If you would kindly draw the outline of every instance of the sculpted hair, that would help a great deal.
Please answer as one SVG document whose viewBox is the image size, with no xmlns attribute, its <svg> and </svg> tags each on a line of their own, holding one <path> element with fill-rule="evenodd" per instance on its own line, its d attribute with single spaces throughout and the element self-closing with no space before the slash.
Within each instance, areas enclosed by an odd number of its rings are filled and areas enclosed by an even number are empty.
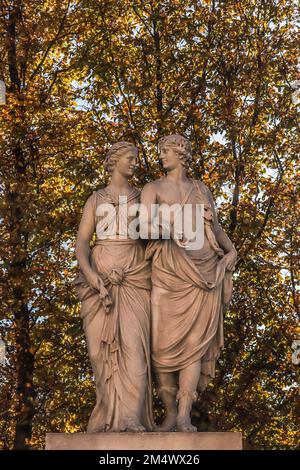
<svg viewBox="0 0 300 470">
<path fill-rule="evenodd" d="M 166 145 L 171 146 L 177 153 L 184 167 L 188 167 L 192 160 L 192 147 L 188 139 L 178 134 L 174 134 L 172 135 L 166 136 L 159 139 L 158 145 L 159 151 Z"/>
<path fill-rule="evenodd" d="M 131 149 L 134 149 L 137 154 L 138 150 L 137 147 L 133 144 L 131 142 L 123 141 L 119 141 L 121 142 L 114 143 L 109 149 L 106 155 L 106 157 L 103 164 L 104 168 L 108 173 L 112 173 L 114 169 L 115 165 L 120 157 L 123 155 L 124 151 Z"/>
</svg>

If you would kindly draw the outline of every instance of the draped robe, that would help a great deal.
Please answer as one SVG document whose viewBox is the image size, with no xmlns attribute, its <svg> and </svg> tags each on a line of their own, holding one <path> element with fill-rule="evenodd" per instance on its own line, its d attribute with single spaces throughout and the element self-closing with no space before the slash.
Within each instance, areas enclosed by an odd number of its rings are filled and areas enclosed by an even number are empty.
<svg viewBox="0 0 300 470">
<path fill-rule="evenodd" d="M 107 431 L 126 431 L 126 418 L 135 416 L 147 430 L 153 429 L 150 357 L 150 309 L 151 267 L 150 262 L 144 259 L 145 247 L 140 239 L 127 238 L 114 238 L 98 239 L 91 251 L 90 263 L 95 272 L 100 274 L 113 302 L 109 313 L 105 313 L 98 291 L 89 286 L 81 270 L 73 282 L 81 303 L 81 316 L 87 341 L 88 349 L 96 384 L 96 404 L 89 419 L 88 432 Z M 99 204 L 108 203 L 113 204 L 116 210 L 117 220 L 123 218 L 123 222 L 127 226 L 130 220 L 119 201 L 104 189 L 94 192 L 91 198 L 91 204 L 95 219 L 95 226 L 101 222 L 101 217 L 97 216 L 96 211 Z M 127 198 L 128 207 L 139 202 L 140 192 L 134 187 Z M 115 283 L 115 268 L 122 269 L 122 284 Z M 145 395 L 141 391 L 145 382 Z"/>
<path fill-rule="evenodd" d="M 152 363 L 157 372 L 171 372 L 180 371 L 196 361 L 201 361 L 201 373 L 198 385 L 200 391 L 204 390 L 211 378 L 215 377 L 215 364 L 220 355 L 220 351 L 223 346 L 223 311 L 229 303 L 232 293 L 232 274 L 225 269 L 224 252 L 217 242 L 213 230 L 213 211 L 203 184 L 196 180 L 192 180 L 193 189 L 187 193 L 181 203 L 204 204 L 204 243 L 202 248 L 198 250 L 189 250 L 178 246 L 173 239 L 152 240 L 146 247 L 145 259 L 152 259 L 152 292 L 151 296 L 152 338 Z"/>
</svg>

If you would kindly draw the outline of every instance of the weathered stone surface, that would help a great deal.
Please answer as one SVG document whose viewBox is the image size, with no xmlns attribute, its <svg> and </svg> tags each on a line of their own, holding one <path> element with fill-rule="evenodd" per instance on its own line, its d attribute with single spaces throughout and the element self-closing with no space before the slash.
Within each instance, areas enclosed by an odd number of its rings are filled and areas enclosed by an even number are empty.
<svg viewBox="0 0 300 470">
<path fill-rule="evenodd" d="M 242 434 L 238 432 L 212 432 L 204 433 L 200 432 L 192 433 L 175 432 L 133 433 L 125 432 L 127 433 L 93 433 L 89 434 L 85 433 L 68 434 L 60 433 L 50 433 L 46 434 L 46 450 L 139 450 L 143 451 L 156 450 L 242 450 Z"/>
</svg>

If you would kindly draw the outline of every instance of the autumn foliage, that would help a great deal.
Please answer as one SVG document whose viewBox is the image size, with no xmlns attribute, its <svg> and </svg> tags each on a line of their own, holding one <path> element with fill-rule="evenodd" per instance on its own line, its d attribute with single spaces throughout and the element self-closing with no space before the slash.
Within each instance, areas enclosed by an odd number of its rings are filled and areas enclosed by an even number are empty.
<svg viewBox="0 0 300 470">
<path fill-rule="evenodd" d="M 1 299 L 0 335 L 7 347 L 6 360 L 0 367 L 0 448 L 43 448 L 46 432 L 84 432 L 94 400 L 94 386 L 75 295 L 70 285 L 76 271 L 74 243 L 83 204 L 91 191 L 108 182 L 102 164 L 108 145 L 120 139 L 130 140 L 138 146 L 140 164 L 133 183 L 140 187 L 163 173 L 157 158 L 157 140 L 162 135 L 177 132 L 190 138 L 194 153 L 190 175 L 202 179 L 211 189 L 216 199 L 221 223 L 234 242 L 239 254 L 233 298 L 225 319 L 225 348 L 218 364 L 217 377 L 195 406 L 194 421 L 200 431 L 242 431 L 247 449 L 293 449 L 297 447 L 296 424 L 297 375 L 299 368 L 292 360 L 292 344 L 299 336 L 299 287 L 296 280 L 299 263 L 299 141 L 298 104 L 292 101 L 293 82 L 299 78 L 296 29 L 297 2 L 290 0 L 202 0 L 134 0 L 0 0 L 0 32 L 1 79 L 6 83 L 7 103 L 0 107 L 0 278 Z M 161 415 L 161 404 L 156 400 L 156 415 Z"/>
</svg>

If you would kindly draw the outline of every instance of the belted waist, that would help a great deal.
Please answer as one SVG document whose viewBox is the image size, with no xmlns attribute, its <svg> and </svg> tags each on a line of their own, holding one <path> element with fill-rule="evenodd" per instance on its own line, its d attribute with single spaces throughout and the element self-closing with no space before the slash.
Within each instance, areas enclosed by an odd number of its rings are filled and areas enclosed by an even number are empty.
<svg viewBox="0 0 300 470">
<path fill-rule="evenodd" d="M 117 238 L 109 239 L 111 238 L 108 238 L 104 239 L 97 239 L 94 244 L 94 246 L 100 245 L 115 244 L 134 244 L 143 242 L 140 240 L 142 239 L 122 238 Z"/>
</svg>

